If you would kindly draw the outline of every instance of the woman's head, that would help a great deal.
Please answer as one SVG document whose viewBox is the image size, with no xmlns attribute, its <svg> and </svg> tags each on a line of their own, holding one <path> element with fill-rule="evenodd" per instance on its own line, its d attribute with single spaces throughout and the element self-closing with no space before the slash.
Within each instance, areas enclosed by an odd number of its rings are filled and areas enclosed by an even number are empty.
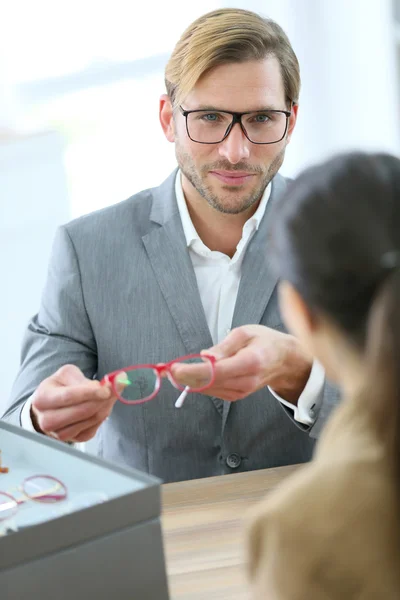
<svg viewBox="0 0 400 600">
<path fill-rule="evenodd" d="M 370 318 L 373 306 L 384 303 L 386 308 L 380 318 L 383 327 L 393 325 L 393 319 L 400 321 L 400 304 L 400 275 L 400 161 L 395 157 L 383 154 L 352 153 L 339 156 L 307 170 L 291 183 L 285 198 L 277 206 L 273 232 L 276 266 L 282 282 L 280 291 L 281 307 L 287 325 L 323 363 L 331 376 L 337 379 L 341 352 L 346 348 L 356 356 L 363 357 L 371 344 Z M 374 348 L 379 341 L 374 333 Z"/>
</svg>

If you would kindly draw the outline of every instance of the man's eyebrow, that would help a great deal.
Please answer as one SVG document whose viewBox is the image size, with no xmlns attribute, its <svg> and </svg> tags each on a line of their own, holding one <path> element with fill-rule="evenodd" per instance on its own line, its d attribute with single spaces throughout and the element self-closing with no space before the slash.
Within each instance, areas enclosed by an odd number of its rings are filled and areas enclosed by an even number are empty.
<svg viewBox="0 0 400 600">
<path fill-rule="evenodd" d="M 283 108 L 277 108 L 274 106 L 268 105 L 270 106 L 264 106 L 260 108 L 255 108 L 249 109 L 245 111 L 231 111 L 226 108 L 219 108 L 215 106 L 208 105 L 204 105 L 196 108 L 188 109 L 184 109 L 189 111 L 194 110 L 202 111 L 219 112 L 232 112 L 243 113 L 260 112 L 276 110 L 286 110 L 286 107 L 282 109 Z"/>
<path fill-rule="evenodd" d="M 193 110 L 206 111 L 221 112 L 225 112 L 227 109 L 218 108 L 214 106 L 208 105 L 201 105 L 195 108 L 184 109 L 189 111 Z"/>
</svg>

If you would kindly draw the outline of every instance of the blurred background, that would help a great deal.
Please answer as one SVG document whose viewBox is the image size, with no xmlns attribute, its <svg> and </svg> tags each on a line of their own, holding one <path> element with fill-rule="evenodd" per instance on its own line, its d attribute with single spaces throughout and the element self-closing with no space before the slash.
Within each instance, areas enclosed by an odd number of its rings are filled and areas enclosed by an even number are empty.
<svg viewBox="0 0 400 600">
<path fill-rule="evenodd" d="M 159 185 L 175 166 L 174 148 L 164 139 L 158 120 L 158 99 L 164 91 L 163 71 L 169 55 L 182 32 L 197 16 L 221 6 L 247 8 L 274 19 L 285 29 L 299 58 L 302 76 L 302 87 L 298 125 L 281 172 L 292 177 L 306 166 L 339 151 L 350 149 L 381 150 L 400 154 L 400 0 L 246 0 L 241 2 L 209 0 L 193 3 L 186 0 L 151 0 L 139 3 L 129 0 L 98 1 L 90 0 L 3 0 L 0 22 L 0 318 L 2 339 L 0 346 L 0 411 L 9 394 L 19 363 L 21 341 L 28 319 L 38 309 L 54 232 L 58 225 L 78 216 L 120 201 L 145 188 Z"/>
</svg>

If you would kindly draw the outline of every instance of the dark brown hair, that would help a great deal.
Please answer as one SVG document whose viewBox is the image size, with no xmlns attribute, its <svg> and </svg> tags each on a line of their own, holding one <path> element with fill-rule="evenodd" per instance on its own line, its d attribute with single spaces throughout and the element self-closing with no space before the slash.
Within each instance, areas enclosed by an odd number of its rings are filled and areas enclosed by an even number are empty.
<svg viewBox="0 0 400 600">
<path fill-rule="evenodd" d="M 394 461 L 400 482 L 400 159 L 386 154 L 347 153 L 329 160 L 323 164 L 308 169 L 290 184 L 286 195 L 276 207 L 273 233 L 275 266 L 281 278 L 292 283 L 304 299 L 311 312 L 329 317 L 365 355 L 368 367 L 368 380 L 361 392 L 365 397 L 365 407 L 375 413 L 375 422 L 385 437 L 386 445 Z"/>
</svg>

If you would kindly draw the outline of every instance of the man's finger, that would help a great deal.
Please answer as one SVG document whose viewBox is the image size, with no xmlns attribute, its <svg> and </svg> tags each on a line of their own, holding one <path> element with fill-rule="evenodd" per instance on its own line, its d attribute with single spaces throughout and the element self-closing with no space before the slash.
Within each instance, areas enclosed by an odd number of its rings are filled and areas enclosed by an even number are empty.
<svg viewBox="0 0 400 600">
<path fill-rule="evenodd" d="M 86 442 L 92 439 L 95 435 L 100 426 L 101 425 L 97 424 L 92 427 L 86 429 L 80 433 L 74 438 L 70 440 L 67 441 L 70 441 L 80 443 Z"/>
<path fill-rule="evenodd" d="M 79 368 L 71 364 L 67 364 L 58 369 L 50 379 L 52 379 L 56 381 L 62 385 L 72 385 L 81 384 L 85 382 L 91 381 L 85 376 Z"/>
<path fill-rule="evenodd" d="M 103 412 L 104 413 L 99 413 L 89 419 L 77 422 L 67 427 L 65 427 L 55 432 L 58 439 L 62 441 L 85 441 L 78 439 L 84 432 L 88 432 L 88 430 L 92 430 L 96 431 L 101 424 L 107 417 L 109 413 Z"/>
<path fill-rule="evenodd" d="M 106 403 L 102 403 L 95 400 L 89 400 L 91 401 L 81 403 L 75 406 L 69 406 L 52 410 L 48 410 L 39 414 L 37 418 L 39 426 L 43 432 L 53 432 L 57 433 L 64 428 L 77 423 L 91 419 L 100 413 L 106 412 L 110 409 L 112 405 L 110 402 Z"/>
<path fill-rule="evenodd" d="M 211 382 L 213 373 L 210 361 L 202 363 L 194 363 L 190 364 L 180 363 L 175 363 L 171 368 L 172 377 L 175 382 L 183 386 L 188 386 L 189 388 L 196 389 L 206 386 Z"/>
<path fill-rule="evenodd" d="M 252 393 L 259 388 L 262 382 L 261 378 L 257 375 L 251 376 L 248 375 L 239 377 L 230 380 L 228 385 L 224 385 L 214 384 L 209 388 L 204 391 L 204 394 L 224 398 L 226 397 L 220 395 L 227 392 L 235 394 L 238 397 L 244 397 Z"/>
<path fill-rule="evenodd" d="M 85 383 L 68 386 L 63 386 L 57 385 L 49 380 L 46 380 L 34 393 L 32 397 L 32 403 L 38 411 L 44 411 L 78 405 L 93 400 L 102 401 L 110 399 L 112 393 L 109 385 L 100 386 L 99 382 L 86 380 Z"/>
<path fill-rule="evenodd" d="M 207 350 L 203 350 L 201 354 L 209 354 L 216 357 L 217 360 L 235 355 L 239 350 L 247 346 L 250 341 L 252 340 L 253 336 L 245 327 L 241 327 L 232 330 L 220 343 L 215 345 Z"/>
<path fill-rule="evenodd" d="M 215 363 L 215 385 L 221 384 L 225 385 L 229 382 L 239 377 L 259 375 L 261 370 L 265 373 L 269 366 L 263 363 L 264 356 L 261 349 L 255 346 L 249 346 L 240 350 L 234 355 L 224 359 L 220 360 Z M 234 386 L 230 385 L 229 387 L 236 387 L 236 385 Z"/>
<path fill-rule="evenodd" d="M 204 392 L 204 394 L 227 401 L 232 402 L 243 399 L 249 395 L 248 393 L 240 392 L 236 389 L 232 389 L 222 388 L 221 389 L 215 388 L 211 388 L 209 392 L 208 390 Z"/>
<path fill-rule="evenodd" d="M 245 376 L 255 376 L 259 374 L 261 367 L 265 375 L 266 367 L 262 362 L 261 350 L 257 347 L 247 346 L 228 358 L 224 358 L 216 361 L 215 366 L 215 376 L 212 388 L 219 386 L 225 388 L 227 384 L 232 388 L 236 388 L 236 379 Z M 191 387 L 200 387 L 207 384 L 204 378 L 199 371 L 200 365 L 180 364 L 175 366 L 173 371 L 174 379 L 183 385 L 188 385 Z M 200 385 L 192 385 L 195 381 Z"/>
</svg>

